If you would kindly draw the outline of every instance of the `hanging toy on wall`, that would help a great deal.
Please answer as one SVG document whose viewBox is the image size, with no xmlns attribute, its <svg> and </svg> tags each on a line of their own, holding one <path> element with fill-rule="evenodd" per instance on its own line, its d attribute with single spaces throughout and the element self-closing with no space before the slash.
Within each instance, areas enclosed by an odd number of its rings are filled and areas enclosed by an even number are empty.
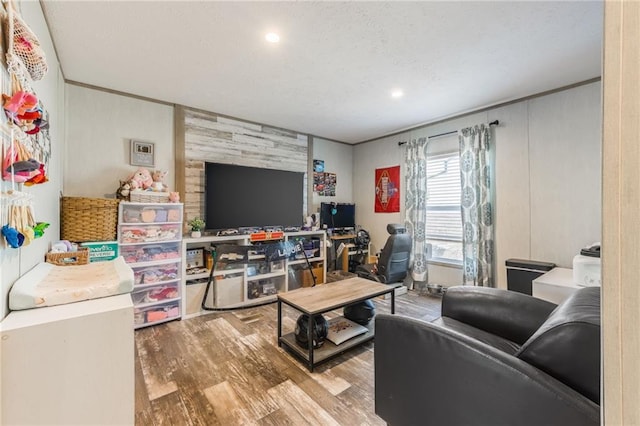
<svg viewBox="0 0 640 426">
<path fill-rule="evenodd" d="M 45 231 L 50 225 L 49 223 L 45 222 L 37 222 L 35 226 L 33 227 L 35 238 L 39 238 L 43 236 Z"/>
<path fill-rule="evenodd" d="M 2 228 L 1 232 L 5 239 L 7 244 L 12 248 L 18 248 L 22 246 L 24 242 L 24 235 L 18 232 L 16 228 L 13 227 L 6 223 Z"/>
<path fill-rule="evenodd" d="M 36 222 L 34 213 L 33 202 L 33 195 L 19 191 L 11 190 L 0 194 L 0 224 L 2 224 L 0 231 L 7 245 L 12 248 L 19 248 L 27 245 L 33 240 L 42 237 L 49 224 L 45 222 Z"/>
<path fill-rule="evenodd" d="M 10 123 L 14 124 L 24 131 L 27 135 L 32 135 L 36 134 L 42 130 L 48 129 L 48 123 L 43 117 L 44 108 L 36 96 L 23 88 L 16 75 L 12 73 L 12 96 L 2 94 L 3 106 L 6 115 Z"/>
<path fill-rule="evenodd" d="M 2 93 L 4 111 L 11 126 L 11 138 L 7 148 L 3 140 L 2 180 L 29 184 L 30 185 L 47 182 L 44 164 L 34 159 L 34 154 L 25 147 L 25 142 L 33 147 L 33 135 L 37 133 L 43 128 L 47 128 L 48 124 L 42 118 L 42 108 L 39 104 L 36 96 L 23 89 L 16 75 L 12 75 L 12 88 L 13 94 L 9 96 Z"/>
<path fill-rule="evenodd" d="M 16 9 L 13 1 L 5 2 L 8 14 L 8 18 L 6 23 L 8 31 L 7 65 L 11 73 L 22 73 L 25 71 L 34 82 L 40 80 L 47 74 L 48 68 L 45 54 L 36 35 L 29 27 L 22 18 Z"/>
<path fill-rule="evenodd" d="M 45 170 L 44 165 L 33 158 L 29 152 L 19 140 L 14 139 L 3 153 L 2 170 L 2 179 L 6 181 L 10 181 L 18 183 L 24 183 L 28 186 L 48 181 Z"/>
<path fill-rule="evenodd" d="M 2 95 L 3 101 L 3 107 L 7 116 L 15 123 L 17 124 L 20 119 L 31 116 L 38 105 L 38 100 L 36 96 L 20 89 L 14 91 L 13 95 L 9 96 L 4 94 Z M 12 80 L 17 81 L 15 75 Z"/>
</svg>

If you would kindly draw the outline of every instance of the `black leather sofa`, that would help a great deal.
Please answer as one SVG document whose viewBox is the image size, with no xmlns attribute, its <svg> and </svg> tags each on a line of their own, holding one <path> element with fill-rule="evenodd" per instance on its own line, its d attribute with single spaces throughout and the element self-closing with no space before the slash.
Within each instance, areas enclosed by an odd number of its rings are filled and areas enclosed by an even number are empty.
<svg viewBox="0 0 640 426">
<path fill-rule="evenodd" d="M 442 317 L 430 323 L 397 315 L 378 314 L 375 320 L 375 410 L 380 417 L 392 426 L 413 425 L 600 425 L 600 288 L 581 288 L 559 306 L 524 294 L 501 289 L 470 287 L 452 287 L 446 292 L 442 304 Z"/>
</svg>

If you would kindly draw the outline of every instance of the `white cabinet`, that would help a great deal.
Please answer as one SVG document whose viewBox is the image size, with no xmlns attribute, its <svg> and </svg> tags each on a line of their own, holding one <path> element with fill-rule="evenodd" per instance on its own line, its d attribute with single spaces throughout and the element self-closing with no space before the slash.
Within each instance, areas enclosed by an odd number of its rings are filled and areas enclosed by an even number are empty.
<svg viewBox="0 0 640 426">
<path fill-rule="evenodd" d="M 543 299 L 556 304 L 560 304 L 581 287 L 573 281 L 573 269 L 555 267 L 550 271 L 540 276 L 532 281 L 532 295 L 537 298 Z"/>
<path fill-rule="evenodd" d="M 0 324 L 1 357 L 0 424 L 5 425 L 134 425 L 135 379 L 134 333 L 131 327 L 133 307 L 128 293 L 67 304 L 11 312 Z"/>
<path fill-rule="evenodd" d="M 208 252 L 212 246 L 216 248 L 216 263 L 211 287 L 205 306 L 215 308 L 233 308 L 253 305 L 276 300 L 277 294 L 303 287 L 308 287 L 314 284 L 324 284 L 327 266 L 325 257 L 326 235 L 324 231 L 281 232 L 280 238 L 265 240 L 254 240 L 256 235 L 207 236 L 199 238 L 186 238 L 182 241 L 183 285 L 183 317 L 190 317 L 206 312 L 200 307 L 211 271 L 202 272 L 198 269 L 187 268 L 187 252 L 191 253 L 196 249 L 203 249 L 204 253 Z M 271 261 L 265 252 L 266 245 L 279 243 L 289 251 L 281 258 Z"/>
<path fill-rule="evenodd" d="M 144 203 L 120 202 L 119 209 L 118 240 L 120 254 L 134 271 L 134 289 L 131 296 L 134 304 L 134 327 L 139 328 L 181 318 L 182 308 L 181 298 L 182 292 L 181 278 L 182 270 L 182 259 L 181 250 L 183 205 L 179 203 Z"/>
</svg>

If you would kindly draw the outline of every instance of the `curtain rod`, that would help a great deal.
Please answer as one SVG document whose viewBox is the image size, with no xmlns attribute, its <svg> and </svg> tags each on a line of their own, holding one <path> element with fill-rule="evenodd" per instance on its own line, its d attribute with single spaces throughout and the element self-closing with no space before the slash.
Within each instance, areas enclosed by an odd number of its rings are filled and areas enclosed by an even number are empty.
<svg viewBox="0 0 640 426">
<path fill-rule="evenodd" d="M 447 132 L 431 136 L 428 136 L 427 139 L 430 139 L 448 135 L 454 134 L 458 132 L 459 131 L 449 131 L 451 132 Z M 489 123 L 489 126 L 498 125 L 499 125 L 499 120 L 496 120 Z M 404 141 L 401 141 L 403 142 L 398 142 L 398 146 L 401 146 L 406 144 L 408 142 Z"/>
</svg>

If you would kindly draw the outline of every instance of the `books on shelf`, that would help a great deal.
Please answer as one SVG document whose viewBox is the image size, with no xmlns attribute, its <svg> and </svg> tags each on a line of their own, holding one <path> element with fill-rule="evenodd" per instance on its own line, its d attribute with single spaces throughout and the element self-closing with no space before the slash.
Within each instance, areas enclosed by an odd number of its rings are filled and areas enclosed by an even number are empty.
<svg viewBox="0 0 640 426">
<path fill-rule="evenodd" d="M 348 319 L 343 317 L 336 317 L 328 320 L 328 330 L 327 339 L 333 343 L 338 345 L 356 336 L 366 333 L 369 329 Z"/>
</svg>

